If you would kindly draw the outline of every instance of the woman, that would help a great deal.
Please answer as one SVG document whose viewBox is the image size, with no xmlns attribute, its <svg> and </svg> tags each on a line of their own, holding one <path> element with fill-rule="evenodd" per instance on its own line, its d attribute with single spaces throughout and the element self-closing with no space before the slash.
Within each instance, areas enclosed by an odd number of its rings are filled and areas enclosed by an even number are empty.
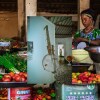
<svg viewBox="0 0 100 100">
<path fill-rule="evenodd" d="M 74 36 L 74 41 L 75 43 L 86 42 L 89 46 L 92 45 L 96 45 L 94 46 L 100 45 L 100 30 L 99 29 L 95 29 L 95 24 L 97 16 L 97 14 L 95 14 L 95 12 L 91 9 L 87 9 L 81 12 L 81 16 L 82 24 L 83 24 L 85 28 L 77 32 Z"/>
</svg>

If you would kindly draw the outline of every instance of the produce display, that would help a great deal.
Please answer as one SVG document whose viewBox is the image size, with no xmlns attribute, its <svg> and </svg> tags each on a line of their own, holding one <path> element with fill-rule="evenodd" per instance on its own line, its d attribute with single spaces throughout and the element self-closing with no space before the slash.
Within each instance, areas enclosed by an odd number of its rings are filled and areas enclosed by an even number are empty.
<svg viewBox="0 0 100 100">
<path fill-rule="evenodd" d="M 11 45 L 13 49 L 14 48 L 21 48 L 21 46 L 20 42 L 16 41 L 13 41 Z"/>
<path fill-rule="evenodd" d="M 0 42 L 11 42 L 15 45 L 18 45 L 19 43 L 18 38 L 12 38 L 14 39 L 8 38 L 0 38 Z"/>
<path fill-rule="evenodd" d="M 6 68 L 7 73 L 3 73 L 3 75 L 1 72 L 0 77 L 0 82 L 26 82 L 27 80 L 27 75 L 26 70 L 27 72 L 27 66 L 26 68 L 27 64 L 27 61 L 24 59 L 23 59 L 20 57 L 15 53 L 11 54 L 13 53 L 7 53 L 1 56 L 0 54 L 0 65 L 4 66 L 5 70 Z"/>
<path fill-rule="evenodd" d="M 11 42 L 9 42 L 13 40 L 11 39 L 5 38 L 1 38 L 0 41 L 0 54 L 3 54 L 1 52 L 5 51 L 9 51 L 11 46 Z"/>
<path fill-rule="evenodd" d="M 8 68 L 8 71 L 11 71 L 15 73 L 19 72 L 9 60 L 9 58 L 8 60 L 6 56 L 0 56 L 0 65 L 4 66 L 7 70 Z"/>
<path fill-rule="evenodd" d="M 72 84 L 93 84 L 100 83 L 100 74 L 96 74 L 86 71 L 88 72 L 78 73 L 80 72 L 74 73 L 72 73 Z"/>
<path fill-rule="evenodd" d="M 55 100 L 56 97 L 55 90 L 51 88 L 36 88 L 38 89 L 33 89 L 33 99 L 31 100 Z"/>
<path fill-rule="evenodd" d="M 10 92 L 7 91 L 9 90 L 6 88 L 1 88 L 0 91 L 0 100 L 8 100 L 8 98 L 10 95 L 11 100 L 15 100 L 15 97 L 16 98 L 19 98 L 17 99 L 16 100 L 56 100 L 56 96 L 55 89 L 50 87 L 46 88 L 39 87 L 39 88 L 24 87 L 20 88 L 11 88 Z M 8 95 L 8 93 L 9 93 L 11 94 Z M 27 99 L 28 98 L 30 99 Z"/>
<path fill-rule="evenodd" d="M 10 72 L 10 73 L 2 75 L 1 73 L 0 76 L 0 82 L 27 82 L 27 73 L 26 72 L 22 72 L 16 73 Z"/>
<path fill-rule="evenodd" d="M 27 70 L 27 61 L 24 59 L 20 57 L 15 53 L 11 54 L 12 53 L 7 53 L 1 56 L 0 57 L 0 65 L 2 65 L 10 72 L 18 73 L 19 72 L 26 72 Z"/>
</svg>

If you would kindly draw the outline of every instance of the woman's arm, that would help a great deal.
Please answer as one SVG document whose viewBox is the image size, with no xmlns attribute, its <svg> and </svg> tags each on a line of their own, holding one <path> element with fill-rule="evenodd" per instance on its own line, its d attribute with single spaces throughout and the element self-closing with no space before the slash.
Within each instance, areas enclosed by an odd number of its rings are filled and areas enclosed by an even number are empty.
<svg viewBox="0 0 100 100">
<path fill-rule="evenodd" d="M 91 39 L 90 44 L 96 45 L 99 45 L 100 47 L 100 40 L 99 39 L 97 40 L 92 40 Z"/>
<path fill-rule="evenodd" d="M 88 42 L 89 44 L 96 45 L 100 45 L 100 39 L 92 40 L 90 40 L 86 38 L 77 37 L 79 38 L 74 39 L 74 41 L 79 42 Z"/>
</svg>

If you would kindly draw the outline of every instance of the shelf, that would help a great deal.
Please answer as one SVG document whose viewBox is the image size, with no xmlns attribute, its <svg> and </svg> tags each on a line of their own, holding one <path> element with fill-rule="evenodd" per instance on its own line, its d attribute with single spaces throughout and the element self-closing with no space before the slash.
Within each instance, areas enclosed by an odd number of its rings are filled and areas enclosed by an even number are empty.
<svg viewBox="0 0 100 100">
<path fill-rule="evenodd" d="M 28 84 L 25 82 L 0 82 L 0 88 L 9 88 L 22 87 L 28 87 L 29 85 L 29 87 L 34 85 L 32 84 Z"/>
<path fill-rule="evenodd" d="M 10 51 L 11 53 L 21 51 L 27 51 L 27 48 L 11 48 Z"/>
<path fill-rule="evenodd" d="M 92 83 L 90 84 L 72 84 L 70 85 L 80 86 L 91 85 L 100 85 L 100 83 Z"/>
</svg>

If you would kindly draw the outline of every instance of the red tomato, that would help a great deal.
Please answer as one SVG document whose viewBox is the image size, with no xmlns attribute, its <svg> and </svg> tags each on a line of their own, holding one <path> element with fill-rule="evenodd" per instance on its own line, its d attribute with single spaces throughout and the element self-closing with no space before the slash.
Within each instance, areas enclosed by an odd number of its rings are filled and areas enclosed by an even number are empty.
<svg viewBox="0 0 100 100">
<path fill-rule="evenodd" d="M 17 76 L 15 76 L 14 80 L 17 82 L 21 82 L 21 76 L 19 75 Z"/>
<path fill-rule="evenodd" d="M 24 72 L 20 72 L 19 74 L 20 76 L 24 74 Z"/>
<path fill-rule="evenodd" d="M 4 82 L 11 82 L 11 78 L 7 77 L 3 77 L 2 80 Z"/>
<path fill-rule="evenodd" d="M 23 74 L 27 79 L 27 73 L 25 72 Z"/>
<path fill-rule="evenodd" d="M 12 77 L 8 74 L 4 74 L 4 77 L 8 77 L 7 78 L 9 77 L 10 78 Z"/>
<path fill-rule="evenodd" d="M 51 100 L 51 96 L 46 96 L 47 100 Z"/>
<path fill-rule="evenodd" d="M 21 76 L 21 82 L 26 82 L 26 78 L 23 76 Z"/>
<path fill-rule="evenodd" d="M 14 74 L 14 76 L 12 77 L 15 81 L 15 77 L 20 75 L 18 74 Z"/>
<path fill-rule="evenodd" d="M 42 98 L 42 95 L 38 95 L 38 99 L 41 100 L 42 100 L 43 96 Z"/>
<path fill-rule="evenodd" d="M 8 74 L 4 74 L 4 76 L 2 77 L 6 78 L 10 78 L 11 81 L 12 77 Z"/>
</svg>

